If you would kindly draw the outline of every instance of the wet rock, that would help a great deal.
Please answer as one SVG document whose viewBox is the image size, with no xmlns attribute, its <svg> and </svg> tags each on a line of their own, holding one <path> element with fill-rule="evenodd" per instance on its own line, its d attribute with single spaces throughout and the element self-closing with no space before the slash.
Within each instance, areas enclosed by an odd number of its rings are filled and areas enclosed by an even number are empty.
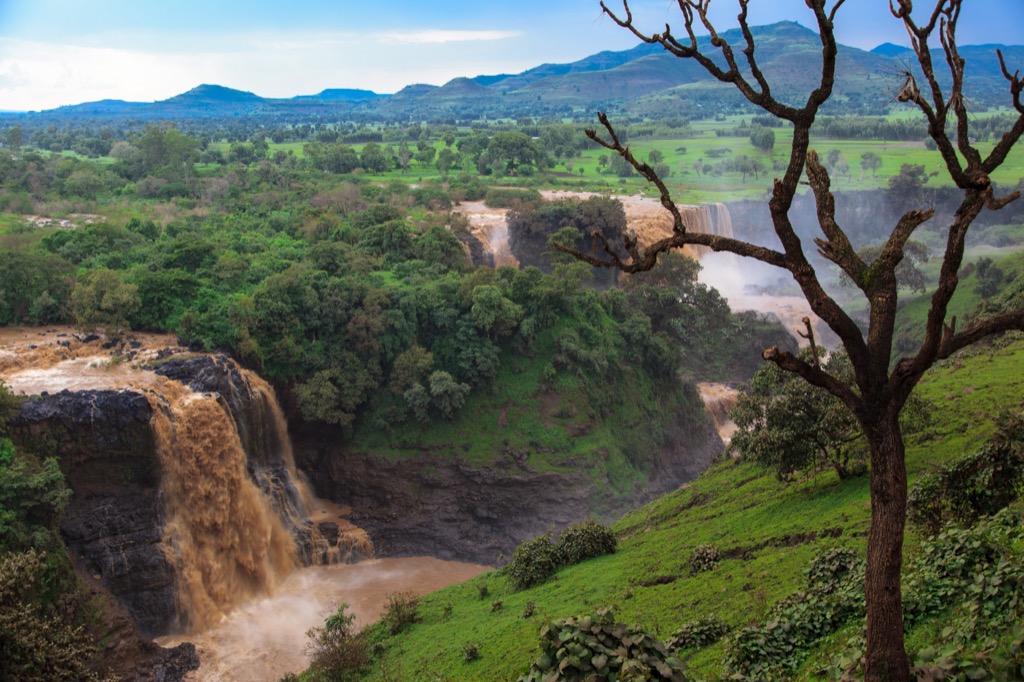
<svg viewBox="0 0 1024 682">
<path fill-rule="evenodd" d="M 524 471 L 513 457 L 501 457 L 492 467 L 473 467 L 460 460 L 458 452 L 422 452 L 405 458 L 395 459 L 345 451 L 337 435 L 322 427 L 308 425 L 292 435 L 297 459 L 301 468 L 309 473 L 319 495 L 354 509 L 350 520 L 371 535 L 377 556 L 406 556 L 427 555 L 440 558 L 494 564 L 509 556 L 521 541 L 593 516 L 610 521 L 625 511 L 698 476 L 723 446 L 710 420 L 670 435 L 644 486 L 633 494 L 614 498 L 607 494 L 606 483 L 596 482 L 583 465 L 564 472 Z"/>
<path fill-rule="evenodd" d="M 189 642 L 185 642 L 173 648 L 163 649 L 150 660 L 136 669 L 135 675 L 131 678 L 131 682 L 181 682 L 188 672 L 199 669 L 200 661 L 195 645 Z"/>
<path fill-rule="evenodd" d="M 78 569 L 86 575 L 99 575 L 103 587 L 118 599 L 147 637 L 166 632 L 177 619 L 174 574 L 161 545 L 164 525 L 163 504 L 158 492 L 162 472 L 150 425 L 151 407 L 144 395 L 128 391 L 89 391 L 73 392 L 65 391 L 28 400 L 11 423 L 14 439 L 40 455 L 57 457 L 73 494 L 61 523 L 61 534 Z"/>
<path fill-rule="evenodd" d="M 156 490 L 147 491 L 107 496 L 76 496 L 70 503 L 61 526 L 61 532 L 71 554 L 82 570 L 99 575 L 101 583 L 127 610 L 143 635 L 150 637 L 168 632 L 178 621 L 175 572 L 167 560 L 162 544 L 164 521 Z"/>
</svg>

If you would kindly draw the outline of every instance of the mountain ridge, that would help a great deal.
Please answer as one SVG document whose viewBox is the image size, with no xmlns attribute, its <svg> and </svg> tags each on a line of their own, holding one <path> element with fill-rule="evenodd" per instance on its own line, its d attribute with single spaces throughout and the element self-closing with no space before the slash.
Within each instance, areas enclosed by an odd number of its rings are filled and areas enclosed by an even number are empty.
<svg viewBox="0 0 1024 682">
<path fill-rule="evenodd" d="M 573 62 L 558 64 L 545 63 L 519 73 L 455 77 L 443 85 L 410 84 L 393 94 L 350 88 L 327 88 L 315 95 L 299 95 L 289 98 L 270 98 L 220 85 L 203 84 L 173 97 L 150 103 L 110 99 L 65 106 L 24 115 L 61 116 L 209 117 L 214 116 L 322 116 L 330 113 L 368 118 L 406 116 L 415 111 L 422 115 L 467 118 L 482 115 L 570 115 L 602 108 L 643 114 L 677 105 L 683 113 L 695 110 L 727 110 L 746 104 L 726 85 L 712 79 L 696 62 L 675 58 L 657 45 L 641 43 L 627 50 L 598 52 Z M 776 95 L 798 99 L 817 84 L 817 69 L 806 69 L 807 60 L 821 58 L 818 34 L 791 20 L 752 28 L 756 40 L 758 63 L 771 82 L 780 83 Z M 909 48 L 885 42 L 869 51 L 840 45 L 835 106 L 862 113 L 884 108 L 891 98 L 887 94 Z M 958 48 L 968 62 L 972 99 L 986 106 L 1006 90 L 995 52 L 1001 49 L 1009 64 L 1024 64 L 1024 46 L 969 45 Z M 738 28 L 721 34 L 734 45 L 743 40 Z M 701 47 L 710 47 L 709 36 L 698 38 Z"/>
</svg>

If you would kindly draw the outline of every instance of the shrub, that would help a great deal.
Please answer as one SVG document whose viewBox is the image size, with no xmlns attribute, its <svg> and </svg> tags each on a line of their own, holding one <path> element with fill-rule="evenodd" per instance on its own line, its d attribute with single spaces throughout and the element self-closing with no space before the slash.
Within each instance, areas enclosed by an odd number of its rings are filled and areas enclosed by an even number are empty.
<svg viewBox="0 0 1024 682">
<path fill-rule="evenodd" d="M 963 525 L 972 523 L 982 516 L 994 514 L 1008 505 L 1019 496 L 1024 482 L 1024 416 L 1002 417 L 1000 427 L 990 440 L 976 452 L 962 457 L 920 478 L 911 488 L 908 494 L 908 515 L 911 521 L 923 527 L 932 535 L 936 534 L 944 524 L 951 522 Z"/>
<path fill-rule="evenodd" d="M 99 680 L 98 676 L 88 671 L 88 661 L 96 651 L 83 627 L 74 627 L 62 618 L 47 615 L 38 600 L 40 589 L 46 579 L 45 554 L 34 550 L 22 553 L 9 553 L 0 555 L 0 652 L 0 679 L 16 682 L 20 681 L 52 679 L 81 680 Z"/>
<path fill-rule="evenodd" d="M 715 643 L 728 632 L 729 628 L 717 616 L 709 615 L 694 621 L 686 623 L 682 626 L 666 641 L 666 645 L 670 651 L 703 648 Z"/>
<path fill-rule="evenodd" d="M 689 679 L 683 672 L 679 661 L 670 655 L 665 644 L 640 627 L 617 623 L 611 609 L 605 608 L 592 615 L 570 618 L 552 622 L 541 631 L 540 640 L 541 653 L 528 672 L 519 678 L 519 682 L 539 682 L 543 680 L 619 679 L 624 680 L 669 680 L 684 682 Z"/>
<path fill-rule="evenodd" d="M 346 613 L 347 604 L 342 604 L 335 613 L 327 618 L 323 627 L 314 627 L 307 631 L 306 635 L 309 642 L 305 651 L 310 658 L 310 679 L 318 681 L 345 682 L 360 679 L 360 672 L 369 663 L 369 652 L 366 640 L 361 633 L 355 632 L 353 628 L 355 615 Z"/>
<path fill-rule="evenodd" d="M 713 570 L 721 559 L 721 555 L 718 549 L 712 545 L 705 544 L 695 547 L 691 553 L 688 564 L 692 574 Z"/>
<path fill-rule="evenodd" d="M 955 628 L 964 639 L 975 630 L 1012 625 L 1024 610 L 1024 564 L 1014 551 L 1024 540 L 1024 529 L 1020 513 L 1013 510 L 1005 510 L 981 521 L 969 530 L 950 526 L 922 546 L 921 552 L 909 568 L 904 591 L 905 621 L 910 625 L 943 613 L 951 606 L 961 604 L 967 615 Z"/>
<path fill-rule="evenodd" d="M 517 208 L 528 205 L 535 206 L 542 204 L 542 199 L 539 193 L 535 190 L 527 190 L 511 188 L 492 188 L 487 190 L 484 201 L 487 206 L 491 208 Z"/>
<path fill-rule="evenodd" d="M 732 679 L 788 679 L 814 645 L 824 637 L 834 632 L 851 619 L 863 616 L 865 609 L 864 594 L 864 562 L 850 549 L 833 549 L 817 554 L 807 571 L 805 589 L 793 593 L 771 608 L 764 624 L 742 628 L 731 639 L 726 659 L 727 668 L 736 676 Z"/>
<path fill-rule="evenodd" d="M 560 567 L 559 552 L 556 546 L 550 541 L 550 532 L 531 540 L 524 542 L 517 547 L 510 562 L 505 569 L 507 575 L 514 589 L 522 590 L 545 581 Z"/>
<path fill-rule="evenodd" d="M 390 595 L 383 615 L 381 619 L 386 626 L 391 635 L 397 635 L 408 626 L 421 620 L 418 614 L 419 599 L 410 592 L 402 592 Z"/>
<path fill-rule="evenodd" d="M 593 520 L 571 525 L 563 531 L 556 546 L 561 565 L 573 565 L 591 558 L 615 552 L 617 540 L 613 532 L 607 527 Z"/>
<path fill-rule="evenodd" d="M 481 655 L 477 644 L 471 643 L 462 646 L 462 653 L 464 661 L 468 663 L 479 659 Z"/>
</svg>

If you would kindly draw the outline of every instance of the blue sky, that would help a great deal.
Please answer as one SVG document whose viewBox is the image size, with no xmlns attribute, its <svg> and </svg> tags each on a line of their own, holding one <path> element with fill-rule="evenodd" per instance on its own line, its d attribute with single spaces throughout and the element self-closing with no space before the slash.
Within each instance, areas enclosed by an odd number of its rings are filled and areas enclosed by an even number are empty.
<svg viewBox="0 0 1024 682">
<path fill-rule="evenodd" d="M 316 93 L 326 88 L 362 88 L 388 94 L 412 83 L 442 84 L 457 76 L 519 72 L 546 62 L 569 62 L 602 50 L 627 49 L 637 41 L 600 14 L 597 0 L 453 0 L 449 1 L 415 0 L 249 0 L 241 3 L 218 0 L 0 0 L 0 110 L 36 110 L 106 98 L 145 101 L 164 99 L 203 83 L 215 83 L 274 98 Z M 967 0 L 959 31 L 961 44 L 1024 43 L 1024 0 Z M 868 49 L 885 41 L 907 44 L 904 30 L 888 13 L 886 0 L 846 0 L 836 22 L 841 42 Z M 752 0 L 751 23 L 760 24 L 789 19 L 809 25 L 811 17 L 802 0 Z M 678 10 L 672 0 L 635 0 L 630 4 L 639 25 L 658 31 L 666 21 L 681 26 Z M 712 0 L 721 29 L 735 25 L 735 0 Z M 930 0 L 916 0 L 922 11 Z"/>
</svg>

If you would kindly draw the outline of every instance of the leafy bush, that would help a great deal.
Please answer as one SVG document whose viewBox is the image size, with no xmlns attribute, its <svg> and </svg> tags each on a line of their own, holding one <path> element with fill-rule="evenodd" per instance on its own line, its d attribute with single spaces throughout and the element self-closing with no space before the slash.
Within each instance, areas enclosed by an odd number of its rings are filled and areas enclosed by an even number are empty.
<svg viewBox="0 0 1024 682">
<path fill-rule="evenodd" d="M 706 544 L 695 547 L 691 553 L 688 563 L 691 573 L 692 574 L 713 570 L 721 559 L 721 555 L 718 549 L 712 545 Z"/>
<path fill-rule="evenodd" d="M 1004 416 L 1000 427 L 990 440 L 978 451 L 960 458 L 919 479 L 908 492 L 908 515 L 911 521 L 921 526 L 934 536 L 945 523 L 970 524 L 983 515 L 990 515 L 1004 508 L 1020 495 L 1024 482 L 1024 416 L 1018 414 L 1008 418 Z"/>
<path fill-rule="evenodd" d="M 587 559 L 615 552 L 617 541 L 614 533 L 607 527 L 593 520 L 589 520 L 584 522 L 571 525 L 563 531 L 556 545 L 560 562 L 564 566 L 577 564 Z"/>
<path fill-rule="evenodd" d="M 686 623 L 682 626 L 666 640 L 666 645 L 670 651 L 703 648 L 715 643 L 728 632 L 729 627 L 714 615 L 706 615 L 695 621 Z"/>
<path fill-rule="evenodd" d="M 735 675 L 734 679 L 787 679 L 798 666 L 811 648 L 822 638 L 834 632 L 851 619 L 863 616 L 865 610 L 864 593 L 864 562 L 849 549 L 834 549 L 818 554 L 807 571 L 805 589 L 795 592 L 779 602 L 769 612 L 766 624 L 743 628 L 732 637 L 726 659 L 726 665 Z"/>
<path fill-rule="evenodd" d="M 605 608 L 592 615 L 570 618 L 552 622 L 541 631 L 540 640 L 541 654 L 531 667 L 529 672 L 519 678 L 519 682 L 540 682 L 544 680 L 615 680 L 668 680 L 683 682 L 689 679 L 683 672 L 679 661 L 671 656 L 665 644 L 639 627 L 616 622 L 612 609 Z"/>
<path fill-rule="evenodd" d="M 471 643 L 462 646 L 462 653 L 464 661 L 468 663 L 479 659 L 481 655 L 477 644 Z"/>
<path fill-rule="evenodd" d="M 956 629 L 963 638 L 976 632 L 1013 624 L 1024 610 L 1024 563 L 1014 551 L 1014 546 L 1024 542 L 1024 529 L 1020 512 L 1005 510 L 969 529 L 949 527 L 923 546 L 920 553 L 909 569 L 905 584 L 904 610 L 906 623 L 911 624 L 945 612 L 950 606 L 961 605 L 964 615 Z"/>
<path fill-rule="evenodd" d="M 419 600 L 409 591 L 391 594 L 388 598 L 384 613 L 381 618 L 391 635 L 397 635 L 408 626 L 421 620 L 418 613 Z"/>
<path fill-rule="evenodd" d="M 307 631 L 306 635 L 309 642 L 305 651 L 310 658 L 309 674 L 311 679 L 317 682 L 346 682 L 360 679 L 360 672 L 369 663 L 369 648 L 365 637 L 353 629 L 355 615 L 346 613 L 347 604 L 342 604 L 335 613 L 327 618 L 323 627 L 314 627 Z"/>
<path fill-rule="evenodd" d="M 525 589 L 545 581 L 560 567 L 560 556 L 558 548 L 551 542 L 549 533 L 519 544 L 514 552 L 510 563 L 506 566 L 505 571 L 513 587 L 518 590 Z"/>
<path fill-rule="evenodd" d="M 527 190 L 511 188 L 492 188 L 487 190 L 484 200 L 486 205 L 491 208 L 518 208 L 527 205 L 538 205 L 542 203 L 542 199 L 539 193 L 535 190 Z"/>
<path fill-rule="evenodd" d="M 37 600 L 37 593 L 46 577 L 45 555 L 34 550 L 28 552 L 7 554 L 0 557 L 0 652 L 0 679 L 14 682 L 57 679 L 96 680 L 100 678 L 88 670 L 88 660 L 95 651 L 82 627 L 73 627 L 62 617 L 46 616 Z"/>
</svg>

